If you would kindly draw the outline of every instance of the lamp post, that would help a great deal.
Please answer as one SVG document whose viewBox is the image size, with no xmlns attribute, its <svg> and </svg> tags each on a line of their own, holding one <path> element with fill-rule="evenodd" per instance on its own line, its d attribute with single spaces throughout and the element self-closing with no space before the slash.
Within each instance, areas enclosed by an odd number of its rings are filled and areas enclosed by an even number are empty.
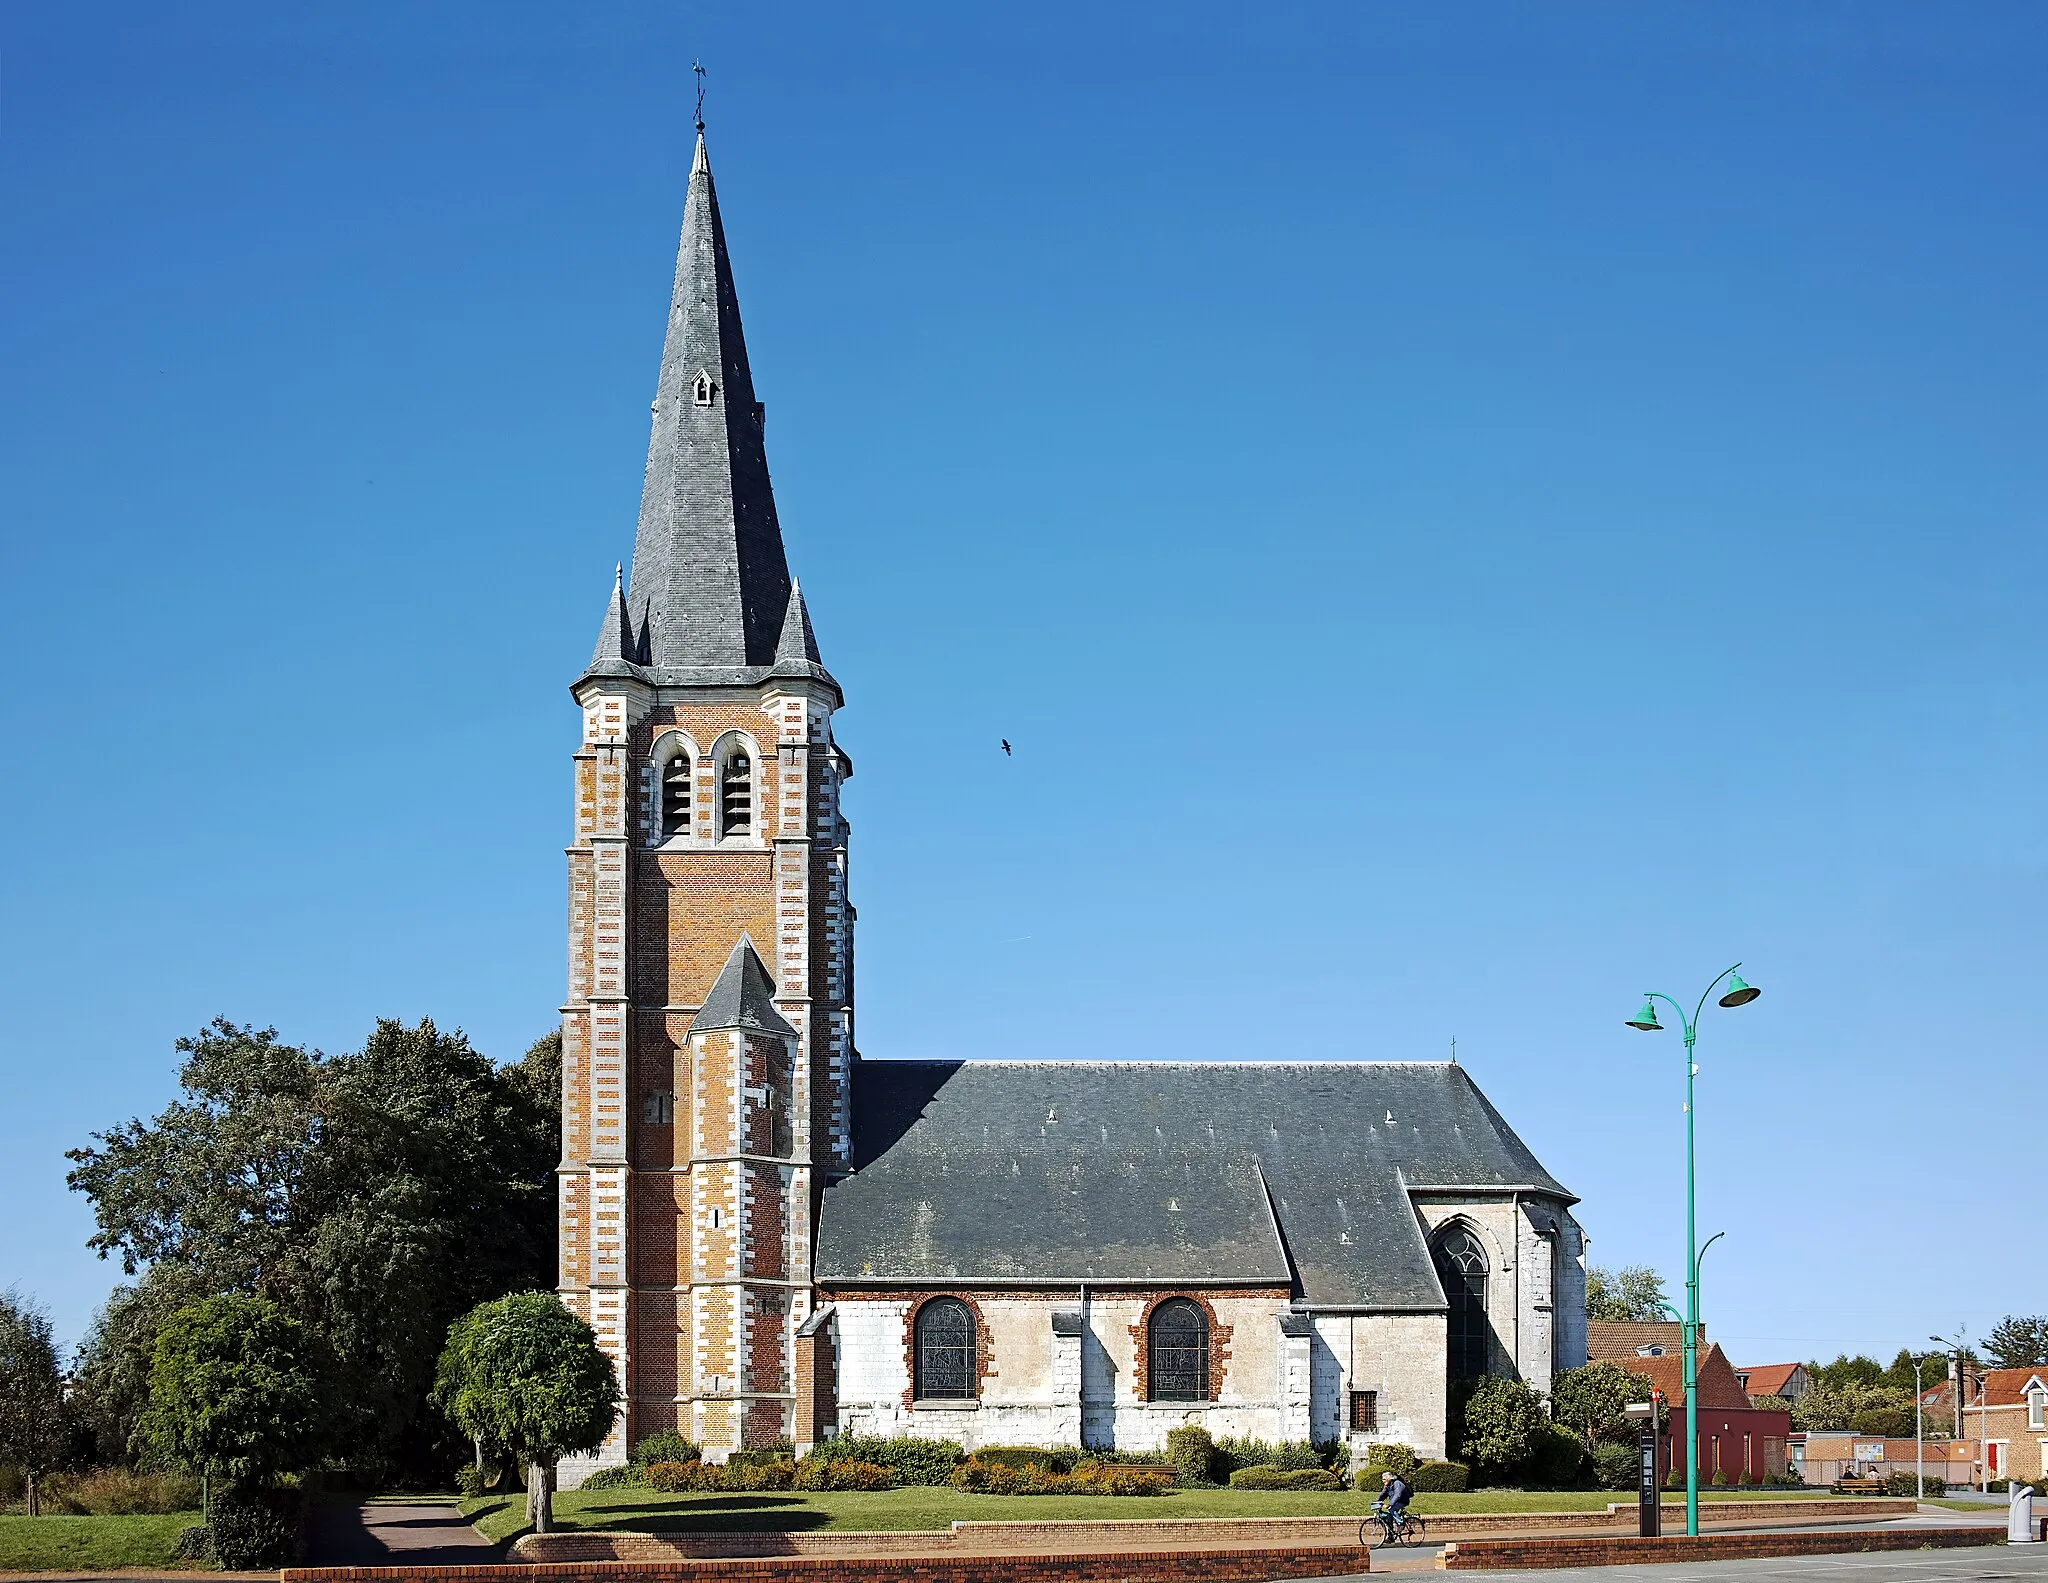
<svg viewBox="0 0 2048 1583">
<path fill-rule="evenodd" d="M 1913 1361 L 1916 1384 L 1915 1394 L 1916 1442 L 1916 1479 L 1915 1498 L 1916 1502 L 1924 1498 L 1924 1441 L 1922 1412 L 1924 1391 L 1921 1360 L 1916 1357 Z"/>
<path fill-rule="evenodd" d="M 1687 1313 L 1683 1325 L 1683 1373 L 1687 1430 L 1686 1531 L 1689 1536 L 1698 1536 L 1699 1456 L 1697 1402 L 1697 1340 L 1700 1317 L 1699 1291 L 1700 1261 L 1706 1249 L 1696 1246 L 1696 1210 L 1694 1088 L 1698 1069 L 1693 1059 L 1697 1024 L 1709 996 L 1726 980 L 1729 986 L 1717 1003 L 1728 1009 L 1745 1005 L 1757 998 L 1761 991 L 1745 983 L 1737 973 L 1739 962 L 1712 981 L 1688 1018 L 1680 1002 L 1659 992 L 1648 992 L 1641 1010 L 1627 1025 L 1643 1031 L 1662 1031 L 1654 1003 L 1662 999 L 1681 1019 L 1686 1065 L 1686 1165 Z"/>
<path fill-rule="evenodd" d="M 1960 1342 L 1930 1334 L 1929 1339 L 1952 1352 L 1951 1379 L 1953 1383 L 1954 1425 L 1955 1438 L 1959 1441 L 1963 1439 L 1963 1399 L 1965 1383 L 1964 1359 L 1964 1345 Z M 1984 1451 L 1981 1433 L 1978 1460 L 1981 1468 Z M 1988 1482 L 1988 1474 L 1983 1481 Z"/>
</svg>

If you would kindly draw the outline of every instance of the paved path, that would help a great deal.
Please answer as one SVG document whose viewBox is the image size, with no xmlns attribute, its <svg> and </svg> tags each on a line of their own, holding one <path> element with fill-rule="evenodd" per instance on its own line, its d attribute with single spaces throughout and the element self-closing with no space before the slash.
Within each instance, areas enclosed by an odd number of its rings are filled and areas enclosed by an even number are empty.
<svg viewBox="0 0 2048 1583">
<path fill-rule="evenodd" d="M 355 1502 L 330 1499 L 315 1504 L 308 1529 L 307 1565 L 368 1565 L 408 1563 L 441 1565 L 496 1561 L 500 1547 L 482 1537 L 464 1518 L 454 1503 Z"/>
</svg>

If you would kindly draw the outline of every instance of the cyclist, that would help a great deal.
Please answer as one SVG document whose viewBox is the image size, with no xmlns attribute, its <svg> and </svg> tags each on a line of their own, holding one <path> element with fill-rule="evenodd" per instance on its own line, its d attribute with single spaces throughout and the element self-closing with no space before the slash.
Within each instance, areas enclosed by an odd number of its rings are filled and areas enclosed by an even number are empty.
<svg viewBox="0 0 2048 1583">
<path fill-rule="evenodd" d="M 1390 1533 L 1398 1533 L 1402 1519 L 1414 1492 L 1407 1480 L 1390 1470 L 1383 1470 L 1381 1492 L 1372 1510 L 1383 1515 Z"/>
</svg>

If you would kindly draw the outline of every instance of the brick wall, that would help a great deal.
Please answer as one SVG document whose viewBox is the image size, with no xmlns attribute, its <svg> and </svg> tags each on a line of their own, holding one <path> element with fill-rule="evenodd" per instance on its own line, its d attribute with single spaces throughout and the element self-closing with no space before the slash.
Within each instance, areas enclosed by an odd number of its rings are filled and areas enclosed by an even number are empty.
<svg viewBox="0 0 2048 1583">
<path fill-rule="evenodd" d="M 1864 1532 L 1800 1533 L 1740 1533 L 1656 1538 L 1598 1537 L 1527 1539 L 1464 1540 L 1447 1546 L 1438 1566 L 1446 1570 L 1570 1569 L 1646 1563 L 1667 1563 L 1987 1546 L 2002 1542 L 2003 1532 L 1993 1529 L 1917 1529 Z"/>
</svg>

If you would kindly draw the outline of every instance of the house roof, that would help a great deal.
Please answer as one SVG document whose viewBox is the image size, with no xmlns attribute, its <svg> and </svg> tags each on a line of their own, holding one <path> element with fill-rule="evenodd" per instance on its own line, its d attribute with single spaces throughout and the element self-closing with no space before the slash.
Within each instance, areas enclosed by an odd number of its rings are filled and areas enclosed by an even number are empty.
<svg viewBox="0 0 2048 1583">
<path fill-rule="evenodd" d="M 1717 1344 L 1709 1344 L 1699 1358 L 1697 1384 L 1699 1405 L 1703 1409 L 1729 1410 L 1748 1408 L 1749 1402 L 1733 1368 Z M 1681 1405 L 1684 1397 L 1683 1353 L 1675 1351 L 1662 1356 L 1619 1358 L 1611 1360 L 1628 1371 L 1646 1376 L 1662 1391 L 1667 1404 Z"/>
<path fill-rule="evenodd" d="M 2027 1367 L 1983 1371 L 1981 1379 L 1973 1375 L 1974 1387 L 1965 1404 L 1965 1409 L 2025 1406 L 2029 1390 L 2048 1391 L 2048 1368 Z"/>
<path fill-rule="evenodd" d="M 1804 1371 L 1804 1364 L 1795 1363 L 1737 1366 L 1738 1375 L 1746 1374 L 1748 1378 L 1748 1391 L 1750 1395 L 1769 1396 L 1781 1395 L 1795 1375 Z"/>
<path fill-rule="evenodd" d="M 1539 1193 L 1561 1207 L 1576 1201 L 1539 1163 L 1461 1068 L 1448 1063 L 861 1062 L 854 1069 L 855 1172 L 825 1189 L 815 1261 L 820 1284 L 995 1281 L 1196 1283 L 1288 1286 L 1309 1306 L 1434 1310 L 1445 1305 L 1411 1195 L 1432 1190 Z"/>
<path fill-rule="evenodd" d="M 1589 1320 L 1588 1325 L 1588 1359 L 1594 1362 L 1604 1361 L 1631 1364 L 1636 1360 L 1642 1347 L 1659 1345 L 1674 1355 L 1682 1348 L 1682 1327 L 1677 1321 L 1632 1322 Z"/>
</svg>

